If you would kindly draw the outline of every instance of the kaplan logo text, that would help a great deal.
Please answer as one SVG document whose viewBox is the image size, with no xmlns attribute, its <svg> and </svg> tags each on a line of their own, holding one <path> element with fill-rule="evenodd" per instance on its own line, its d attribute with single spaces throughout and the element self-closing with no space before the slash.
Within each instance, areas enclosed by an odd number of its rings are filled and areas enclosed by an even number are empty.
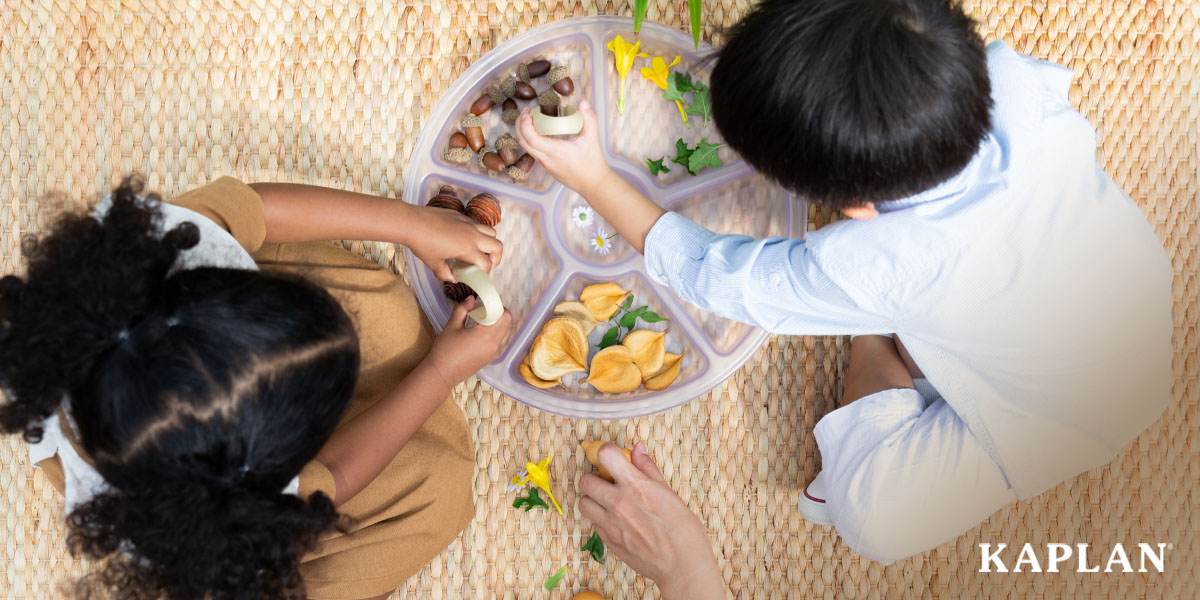
<svg viewBox="0 0 1200 600">
<path fill-rule="evenodd" d="M 1024 544 L 1018 552 L 1008 550 L 1008 544 L 1002 543 L 995 544 L 981 543 L 979 547 L 981 554 L 980 573 L 1007 573 L 1011 572 L 1054 573 L 1073 570 L 1078 573 L 1102 572 L 1100 558 L 1104 552 L 1092 553 L 1088 543 L 1075 544 L 1051 543 L 1045 545 L 1044 552 L 1039 553 L 1031 543 Z M 1159 573 L 1163 573 L 1166 551 L 1174 546 L 1166 543 L 1151 544 L 1138 542 L 1136 556 L 1137 569 L 1122 543 L 1116 543 L 1107 555 L 1107 560 L 1103 562 L 1103 572 L 1132 572 L 1147 573 L 1152 569 Z"/>
</svg>

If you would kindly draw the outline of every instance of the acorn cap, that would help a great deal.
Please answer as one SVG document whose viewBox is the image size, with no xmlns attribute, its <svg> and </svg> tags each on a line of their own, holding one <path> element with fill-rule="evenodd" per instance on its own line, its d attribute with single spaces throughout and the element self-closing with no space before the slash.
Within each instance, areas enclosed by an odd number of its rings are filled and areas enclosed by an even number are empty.
<svg viewBox="0 0 1200 600">
<path fill-rule="evenodd" d="M 450 148 L 444 153 L 443 158 L 449 162 L 459 164 L 465 164 L 471 161 L 474 155 L 469 148 L 456 147 L 458 148 Z"/>
<path fill-rule="evenodd" d="M 552 86 L 561 80 L 569 77 L 569 73 L 566 67 L 562 66 L 552 67 L 546 76 L 547 83 Z"/>
<path fill-rule="evenodd" d="M 483 118 L 469 113 L 468 115 L 464 116 L 460 122 L 460 126 L 464 129 L 475 127 L 483 127 L 485 122 Z"/>
<path fill-rule="evenodd" d="M 506 170 L 506 172 L 513 180 L 518 182 L 526 180 L 528 176 L 526 172 L 514 164 L 513 166 L 509 166 Z"/>
<path fill-rule="evenodd" d="M 515 95 L 516 79 L 510 76 L 504 79 L 500 82 L 500 92 L 504 95 L 505 99 L 514 97 Z M 497 103 L 502 105 L 503 100 Z"/>
<path fill-rule="evenodd" d="M 518 79 L 526 83 L 531 83 L 531 78 L 529 72 L 527 63 L 522 63 L 518 65 L 516 71 L 516 75 Z"/>
<path fill-rule="evenodd" d="M 498 149 L 493 146 L 485 146 L 479 150 L 476 156 L 481 163 L 484 156 L 489 153 L 497 153 Z"/>
<path fill-rule="evenodd" d="M 502 104 L 506 97 L 502 91 L 499 83 L 492 83 L 485 88 L 485 92 L 496 105 Z"/>
<path fill-rule="evenodd" d="M 511 110 L 507 110 L 502 112 L 501 118 L 504 123 L 510 125 L 514 125 L 518 119 L 520 115 L 520 109 L 513 109 Z"/>
<path fill-rule="evenodd" d="M 501 149 L 508 148 L 520 148 L 519 144 L 516 138 L 510 134 L 506 133 L 498 139 L 496 143 L 497 148 Z"/>
<path fill-rule="evenodd" d="M 543 92 L 537 98 L 539 105 L 544 106 L 558 106 L 561 102 L 561 100 L 557 93 L 552 89 L 548 89 Z"/>
</svg>

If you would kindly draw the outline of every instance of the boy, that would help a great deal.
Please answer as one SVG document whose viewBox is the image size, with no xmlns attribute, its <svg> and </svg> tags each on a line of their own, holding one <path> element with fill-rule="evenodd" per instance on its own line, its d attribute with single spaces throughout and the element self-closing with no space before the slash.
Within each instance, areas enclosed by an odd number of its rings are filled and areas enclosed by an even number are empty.
<svg viewBox="0 0 1200 600">
<path fill-rule="evenodd" d="M 769 0 L 740 22 L 711 76 L 714 120 L 726 142 L 752 166 L 808 200 L 839 209 L 851 219 L 829 225 L 801 240 L 716 235 L 648 201 L 611 170 L 581 167 L 605 164 L 597 142 L 595 113 L 585 105 L 583 134 L 569 141 L 539 137 L 526 114 L 518 125 L 523 147 L 561 181 L 581 194 L 644 257 L 650 276 L 701 308 L 781 334 L 854 334 L 842 405 L 815 426 L 824 468 L 801 494 L 801 515 L 817 524 L 834 526 L 855 552 L 885 564 L 928 550 L 959 535 L 1013 500 L 1034 496 L 1081 472 L 1102 465 L 1160 416 L 1171 394 L 1171 266 L 1140 211 L 1095 164 L 1095 132 L 1068 102 L 1070 70 L 1019 55 L 998 41 L 985 48 L 968 16 L 945 0 Z"/>
</svg>

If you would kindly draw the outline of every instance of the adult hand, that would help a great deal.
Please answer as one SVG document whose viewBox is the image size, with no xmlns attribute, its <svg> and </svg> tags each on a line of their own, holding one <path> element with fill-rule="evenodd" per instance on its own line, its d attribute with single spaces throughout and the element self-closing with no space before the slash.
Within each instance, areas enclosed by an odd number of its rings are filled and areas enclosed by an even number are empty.
<svg viewBox="0 0 1200 600">
<path fill-rule="evenodd" d="M 496 236 L 496 229 L 475 222 L 467 216 L 452 210 L 420 206 L 413 208 L 416 225 L 404 241 L 416 256 L 430 268 L 438 279 L 444 281 L 456 281 L 447 260 L 456 259 L 476 265 L 488 273 L 502 261 L 503 244 Z"/>
<path fill-rule="evenodd" d="M 512 335 L 512 314 L 506 309 L 498 321 L 489 326 L 476 325 L 470 328 L 466 327 L 467 313 L 475 307 L 475 297 L 469 297 L 455 307 L 441 334 L 437 338 L 425 360 L 453 387 L 497 358 L 508 345 Z"/>
<path fill-rule="evenodd" d="M 588 101 L 582 101 L 578 108 L 584 123 L 582 131 L 572 139 L 557 139 L 539 134 L 536 130 L 528 107 L 522 110 L 517 125 L 518 143 L 554 177 L 568 187 L 588 199 L 611 171 L 600 147 L 598 117 Z"/>
<path fill-rule="evenodd" d="M 579 487 L 584 496 L 579 502 L 580 511 L 593 522 L 594 528 L 611 551 L 640 574 L 656 582 L 664 598 L 694 600 L 725 599 L 727 590 L 711 548 L 707 531 L 699 520 L 667 484 L 658 468 L 648 455 L 644 441 L 634 446 L 632 464 L 612 442 L 599 449 L 598 460 L 616 481 L 612 484 L 589 472 L 580 480 Z"/>
</svg>

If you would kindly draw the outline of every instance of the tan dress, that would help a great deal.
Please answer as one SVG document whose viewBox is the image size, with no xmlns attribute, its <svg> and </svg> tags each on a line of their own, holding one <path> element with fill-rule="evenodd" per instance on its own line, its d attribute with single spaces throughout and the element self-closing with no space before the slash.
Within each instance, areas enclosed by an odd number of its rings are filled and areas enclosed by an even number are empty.
<svg viewBox="0 0 1200 600">
<path fill-rule="evenodd" d="M 357 523 L 348 534 L 328 534 L 316 551 L 304 557 L 301 568 L 310 598 L 344 600 L 376 596 L 395 589 L 454 541 L 473 515 L 474 449 L 462 411 L 448 398 L 429 418 L 378 477 L 361 492 L 338 509 Z M 325 287 L 342 305 L 356 325 L 360 340 L 362 363 L 356 394 L 343 423 L 386 395 L 427 355 L 435 336 L 410 287 L 385 268 L 326 242 L 274 245 L 264 245 L 265 227 L 261 197 L 248 186 L 232 178 L 223 178 L 174 198 L 171 202 L 202 214 L 228 230 L 252 255 L 262 270 L 296 272 Z M 314 460 L 300 474 L 300 497 L 321 490 L 333 498 L 335 485 L 328 470 Z M 40 463 L 56 487 L 62 490 L 62 468 L 51 460 Z"/>
</svg>

